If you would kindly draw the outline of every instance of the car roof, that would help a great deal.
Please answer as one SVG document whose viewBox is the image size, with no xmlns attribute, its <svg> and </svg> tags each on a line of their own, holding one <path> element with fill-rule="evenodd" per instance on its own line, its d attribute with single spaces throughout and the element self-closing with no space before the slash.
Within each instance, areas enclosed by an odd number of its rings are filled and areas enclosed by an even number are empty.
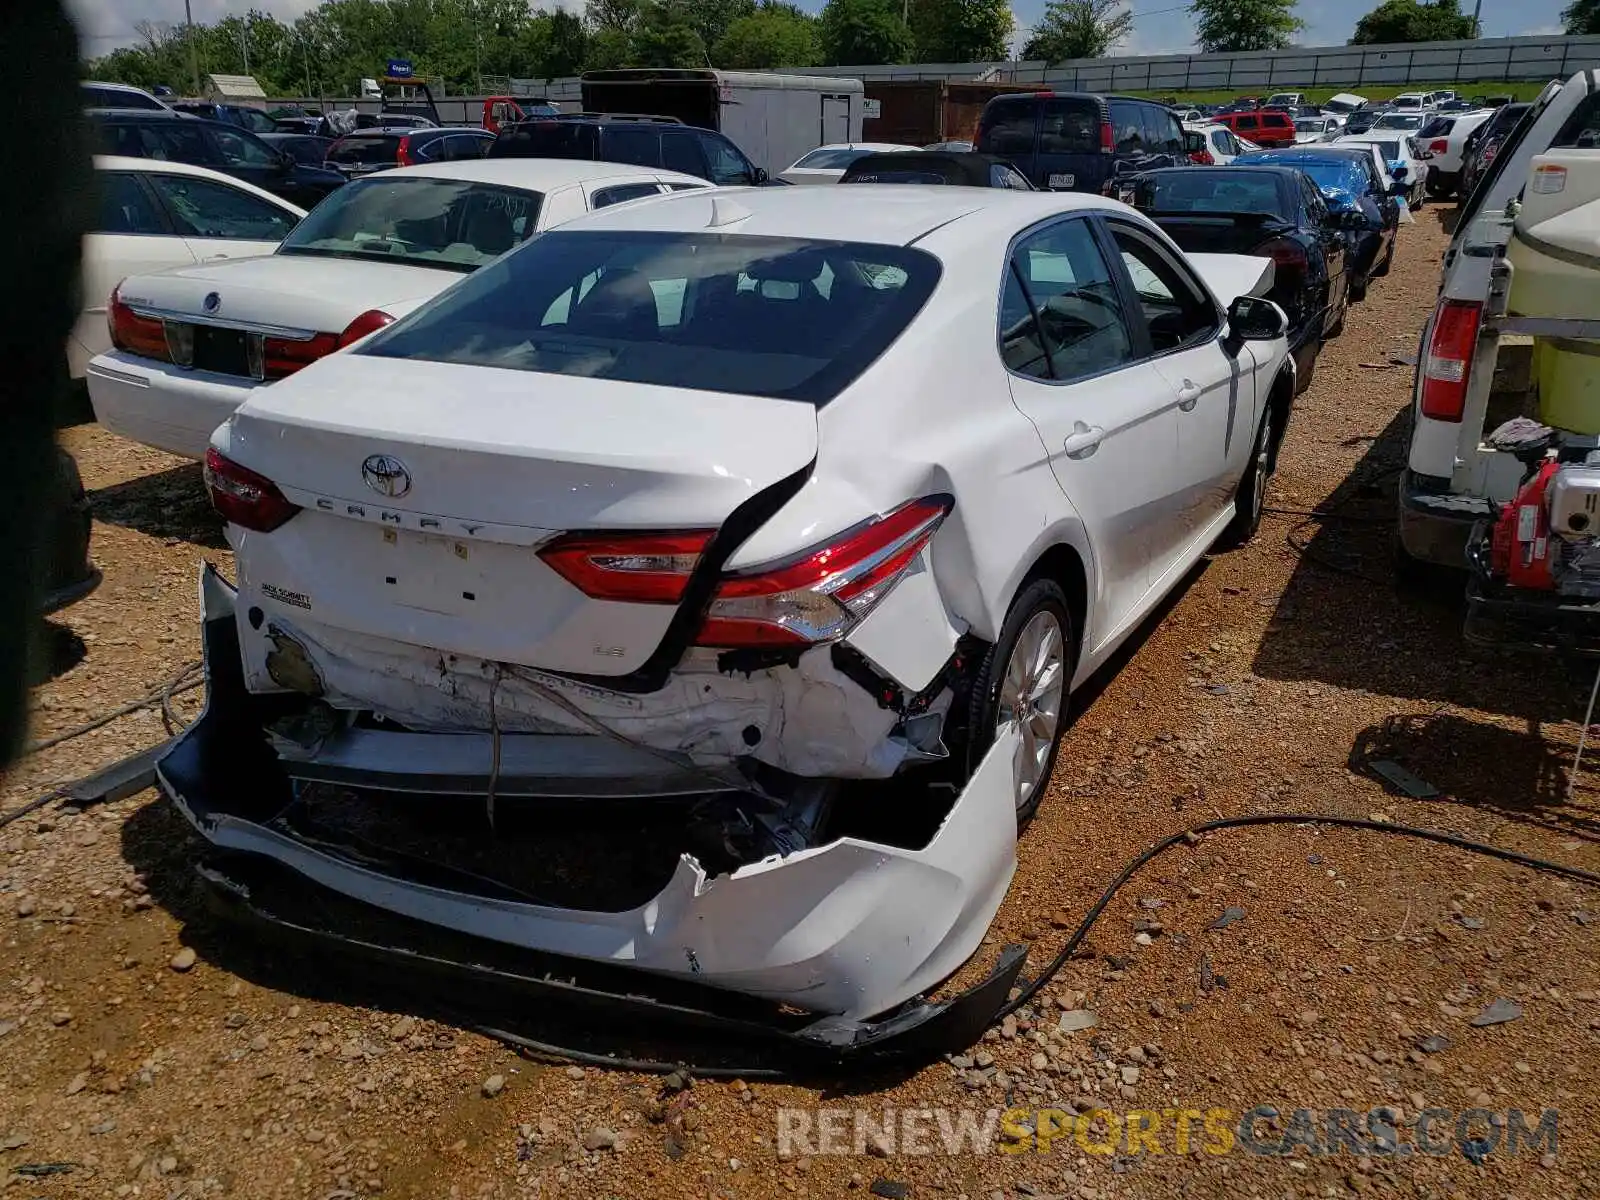
<svg viewBox="0 0 1600 1200">
<path fill-rule="evenodd" d="M 916 150 L 921 147 L 900 143 L 858 141 L 856 142 L 830 143 L 815 147 L 799 157 L 803 158 L 822 150 L 864 150 L 876 153 L 887 153 Z"/>
<path fill-rule="evenodd" d="M 1133 212 L 1117 202 L 1088 194 L 951 186 L 920 187 L 897 184 L 862 184 L 820 188 L 735 188 L 676 193 L 648 203 L 604 208 L 561 226 L 563 230 L 652 231 L 695 233 L 710 230 L 743 236 L 792 237 L 819 240 L 908 245 L 949 226 L 955 239 L 998 233 L 1007 236 L 1041 220 L 1075 211 L 1106 210 Z"/>
<path fill-rule="evenodd" d="M 493 158 L 417 165 L 384 171 L 377 177 L 386 180 L 409 176 L 450 179 L 547 191 L 560 187 L 612 178 L 645 176 L 694 184 L 708 189 L 711 185 L 708 180 L 667 169 L 619 163 L 551 158 Z"/>
<path fill-rule="evenodd" d="M 471 133 L 494 136 L 491 132 L 479 126 L 431 126 L 415 127 L 407 125 L 380 125 L 355 129 L 341 138 L 357 139 L 365 137 L 407 135 L 412 136 L 426 136 L 448 134 Z"/>
<path fill-rule="evenodd" d="M 122 122 L 147 120 L 162 122 L 204 120 L 166 107 L 158 109 L 148 108 L 127 109 L 123 108 L 89 107 L 84 110 L 86 114 L 97 119 L 110 119 Z"/>
<path fill-rule="evenodd" d="M 79 87 L 93 87 L 110 89 L 135 93 L 155 98 L 152 93 L 138 86 L 115 82 L 95 80 L 82 80 Z"/>
</svg>

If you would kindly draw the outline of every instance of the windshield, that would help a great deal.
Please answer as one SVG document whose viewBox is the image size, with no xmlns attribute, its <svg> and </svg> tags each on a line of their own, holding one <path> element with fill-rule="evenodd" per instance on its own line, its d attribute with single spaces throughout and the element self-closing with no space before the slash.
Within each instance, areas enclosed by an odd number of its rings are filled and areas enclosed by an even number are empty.
<svg viewBox="0 0 1600 1200">
<path fill-rule="evenodd" d="M 862 149 L 833 147 L 817 149 L 805 155 L 793 164 L 793 168 L 818 169 L 837 169 L 842 170 L 858 159 L 875 152 Z"/>
<path fill-rule="evenodd" d="M 1295 121 L 1295 128 L 1297 132 L 1312 133 L 1321 133 L 1326 132 L 1326 122 L 1321 119 L 1300 119 Z"/>
<path fill-rule="evenodd" d="M 398 159 L 401 138 L 397 135 L 374 134 L 370 135 L 350 135 L 337 140 L 328 152 L 327 161 L 348 166 L 352 165 L 374 163 L 395 163 Z"/>
<path fill-rule="evenodd" d="M 282 244 L 278 253 L 369 259 L 471 272 L 533 234 L 542 195 L 536 192 L 449 179 L 380 175 L 348 184 L 332 194 L 309 215 Z"/>
<path fill-rule="evenodd" d="M 1276 215 L 1281 212 L 1277 176 L 1271 173 L 1256 173 L 1231 167 L 1223 171 L 1210 171 L 1191 168 L 1173 172 L 1158 172 L 1141 176 L 1135 183 L 1133 205 L 1143 210 L 1158 213 L 1243 213 Z"/>
<path fill-rule="evenodd" d="M 1409 130 L 1419 128 L 1423 119 L 1420 114 L 1390 113 L 1379 118 L 1375 123 L 1374 128 L 1383 129 L 1387 128 Z"/>
<path fill-rule="evenodd" d="M 786 238 L 697 233 L 555 232 L 540 237 L 393 325 L 362 347 L 366 354 L 795 400 L 823 405 L 866 369 L 913 320 L 939 280 L 940 266 L 931 254 L 906 247 Z"/>
</svg>

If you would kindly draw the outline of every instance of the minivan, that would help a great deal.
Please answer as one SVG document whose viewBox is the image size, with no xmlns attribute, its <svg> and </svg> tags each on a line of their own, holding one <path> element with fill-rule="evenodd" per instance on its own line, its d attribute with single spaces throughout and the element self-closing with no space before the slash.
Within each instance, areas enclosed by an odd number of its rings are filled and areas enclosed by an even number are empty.
<svg viewBox="0 0 1600 1200">
<path fill-rule="evenodd" d="M 1011 161 L 1037 188 L 1106 194 L 1116 176 L 1159 167 L 1190 165 L 1189 153 L 1205 148 L 1201 135 L 1185 133 L 1175 113 L 1163 104 L 1142 98 L 1047 92 L 998 95 L 987 102 L 979 121 L 975 151 Z"/>
</svg>

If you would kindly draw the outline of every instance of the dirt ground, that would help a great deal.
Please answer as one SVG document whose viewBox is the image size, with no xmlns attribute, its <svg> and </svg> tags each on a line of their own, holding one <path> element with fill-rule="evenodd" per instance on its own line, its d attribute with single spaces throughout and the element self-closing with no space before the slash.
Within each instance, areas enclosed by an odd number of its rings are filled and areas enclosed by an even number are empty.
<svg viewBox="0 0 1600 1200">
<path fill-rule="evenodd" d="M 1397 836 L 1295 825 L 1214 833 L 1155 859 L 1120 893 L 1041 1002 L 963 1056 L 898 1078 L 703 1082 L 675 1096 L 656 1077 L 530 1062 L 485 1038 L 394 1008 L 354 1007 L 313 961 L 267 951 L 206 917 L 187 881 L 188 838 L 163 801 L 150 791 L 98 810 L 51 806 L 0 831 L 0 1168 L 17 1197 L 618 1197 L 1061 1196 L 1073 1198 L 1255 1196 L 1581 1197 L 1600 1193 L 1600 894 L 1548 874 Z M 1159 838 L 1215 817 L 1262 812 L 1322 812 L 1429 826 L 1592 870 L 1600 867 L 1600 790 L 1589 767 L 1566 798 L 1588 683 L 1549 663 L 1489 657 L 1463 648 L 1456 597 L 1397 590 L 1390 573 L 1392 510 L 1417 333 L 1435 297 L 1444 213 L 1431 207 L 1404 231 L 1395 266 L 1328 349 L 1294 414 L 1261 536 L 1199 568 L 1118 665 L 1083 698 L 1041 813 L 1021 842 L 1019 871 L 983 955 L 1021 939 L 1042 964 L 1126 861 Z M 197 654 L 195 576 L 201 558 L 232 568 L 195 468 L 84 425 L 64 434 L 92 493 L 103 588 L 59 618 L 34 706 L 38 738 L 148 693 Z M 821 1107 L 891 1118 L 906 1109 L 938 1109 L 922 1128 L 1005 1107 L 1154 1112 L 1158 1136 L 1131 1153 L 1105 1153 L 1107 1117 L 1040 1152 L 1013 1128 L 953 1154 L 869 1130 L 858 1154 L 848 1112 L 841 1155 L 824 1142 L 779 1144 L 780 1120 L 815 1133 Z M 1443 1154 L 1256 1154 L 1195 1129 L 1186 1151 L 1174 1133 L 1182 1110 L 1225 1110 L 1222 1127 L 1259 1105 L 1280 1110 L 1258 1141 L 1295 1128 L 1292 1109 L 1367 1111 L 1385 1104 L 1409 1143 L 1422 1109 L 1445 1109 Z M 159 711 L 148 709 L 24 760 L 0 787 L 4 810 L 165 736 Z M 1559 1110 L 1557 1141 L 1509 1152 L 1509 1126 L 1475 1125 L 1482 1142 L 1454 1140 L 1455 1113 Z M 1423 802 L 1386 793 L 1363 764 L 1397 760 L 1442 793 Z M 1472 1024 L 1500 1000 L 1512 1021 Z"/>
</svg>

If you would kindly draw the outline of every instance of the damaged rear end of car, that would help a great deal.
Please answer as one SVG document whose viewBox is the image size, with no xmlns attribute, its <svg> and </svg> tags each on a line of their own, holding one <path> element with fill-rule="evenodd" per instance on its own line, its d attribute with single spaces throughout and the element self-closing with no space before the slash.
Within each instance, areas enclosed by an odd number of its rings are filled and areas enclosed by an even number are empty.
<svg viewBox="0 0 1600 1200">
<path fill-rule="evenodd" d="M 1021 969 L 1020 953 L 1007 952 L 982 983 L 942 1002 L 926 1000 L 976 952 L 1015 870 L 1015 736 L 952 756 L 949 714 L 966 706 L 963 627 L 947 613 L 931 563 L 954 500 L 934 479 L 893 501 L 847 511 L 838 488 L 812 487 L 819 457 L 819 410 L 861 378 L 916 315 L 939 279 L 939 261 L 915 248 L 779 238 L 619 232 L 547 235 L 368 341 L 244 406 L 215 436 L 205 476 L 237 554 L 237 586 L 208 570 L 201 583 L 209 689 L 207 711 L 159 767 L 163 786 L 215 852 L 211 880 L 258 918 L 301 929 L 307 921 L 259 894 L 267 878 L 469 941 L 456 965 L 479 969 L 506 952 L 529 955 L 524 981 L 569 975 L 568 997 L 596 994 L 748 1025 L 755 1003 L 790 1037 L 832 1051 L 975 1036 Z M 914 782 L 914 820 L 861 819 L 860 793 Z M 386 949 L 332 920 L 316 933 L 342 948 Z M 804 534 L 772 553 L 777 514 Z"/>
</svg>

